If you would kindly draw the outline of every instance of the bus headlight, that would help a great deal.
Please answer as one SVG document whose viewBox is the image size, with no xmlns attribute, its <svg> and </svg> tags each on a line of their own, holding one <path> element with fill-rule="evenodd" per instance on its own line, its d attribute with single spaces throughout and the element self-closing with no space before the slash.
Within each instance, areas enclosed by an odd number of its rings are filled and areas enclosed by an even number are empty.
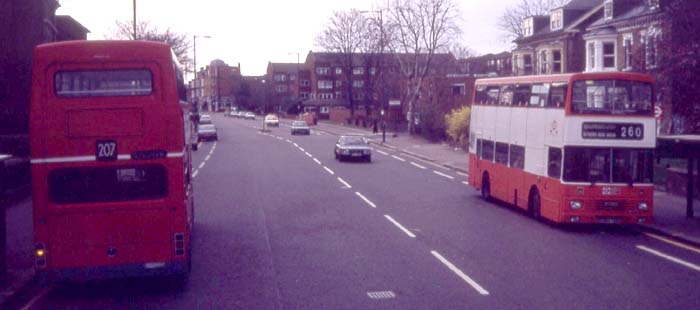
<svg viewBox="0 0 700 310">
<path fill-rule="evenodd" d="M 582 208 L 582 206 L 581 202 L 577 201 L 570 201 L 570 205 L 571 209 L 577 210 Z"/>
<path fill-rule="evenodd" d="M 644 211 L 648 210 L 648 204 L 644 202 L 640 202 L 642 203 L 639 203 L 638 208 L 639 210 Z"/>
</svg>

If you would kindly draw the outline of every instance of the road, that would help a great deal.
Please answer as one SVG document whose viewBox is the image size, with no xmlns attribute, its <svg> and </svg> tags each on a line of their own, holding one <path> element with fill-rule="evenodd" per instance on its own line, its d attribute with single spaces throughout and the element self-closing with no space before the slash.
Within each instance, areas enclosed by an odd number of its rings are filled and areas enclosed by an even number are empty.
<svg viewBox="0 0 700 310">
<path fill-rule="evenodd" d="M 331 152 L 337 136 L 316 130 L 309 136 L 291 136 L 286 124 L 267 133 L 259 132 L 260 122 L 214 116 L 219 132 L 219 142 L 204 142 L 195 156 L 196 221 L 193 236 L 193 272 L 185 283 L 164 279 L 132 279 L 84 284 L 57 285 L 34 291 L 21 306 L 25 309 L 463 309 L 691 309 L 700 306 L 700 250 L 625 228 L 596 226 L 564 227 L 534 221 L 523 213 L 503 205 L 482 200 L 466 183 L 467 176 L 375 145 L 372 163 L 337 162 Z"/>
</svg>

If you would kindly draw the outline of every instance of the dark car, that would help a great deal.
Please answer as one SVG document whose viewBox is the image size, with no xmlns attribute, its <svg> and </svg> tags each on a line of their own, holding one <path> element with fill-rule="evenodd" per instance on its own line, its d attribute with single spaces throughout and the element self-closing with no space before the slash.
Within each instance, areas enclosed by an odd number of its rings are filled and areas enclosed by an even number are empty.
<svg viewBox="0 0 700 310">
<path fill-rule="evenodd" d="M 293 121 L 291 127 L 291 135 L 300 134 L 310 135 L 310 128 L 305 121 Z"/>
<path fill-rule="evenodd" d="M 334 151 L 335 157 L 337 160 L 350 159 L 359 159 L 363 160 L 367 162 L 371 162 L 371 150 L 366 139 L 361 136 L 341 136 L 336 143 Z"/>
</svg>

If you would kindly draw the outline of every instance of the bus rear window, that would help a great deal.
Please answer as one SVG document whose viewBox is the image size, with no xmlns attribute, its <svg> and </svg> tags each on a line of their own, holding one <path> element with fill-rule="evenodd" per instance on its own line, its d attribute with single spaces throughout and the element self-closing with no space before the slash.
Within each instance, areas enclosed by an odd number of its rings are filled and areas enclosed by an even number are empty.
<svg viewBox="0 0 700 310">
<path fill-rule="evenodd" d="M 135 167 L 74 168 L 60 169 L 51 172 L 48 177 L 49 185 L 49 197 L 54 203 L 61 204 L 124 201 L 155 199 L 164 197 L 167 193 L 167 176 L 166 169 L 162 166 L 141 166 Z"/>
<path fill-rule="evenodd" d="M 151 95 L 153 88 L 152 75 L 150 71 L 146 69 L 121 69 L 117 70 L 97 70 L 75 71 L 61 71 L 55 74 L 55 90 L 56 96 L 64 98 L 87 97 L 128 96 L 140 96 Z"/>
</svg>

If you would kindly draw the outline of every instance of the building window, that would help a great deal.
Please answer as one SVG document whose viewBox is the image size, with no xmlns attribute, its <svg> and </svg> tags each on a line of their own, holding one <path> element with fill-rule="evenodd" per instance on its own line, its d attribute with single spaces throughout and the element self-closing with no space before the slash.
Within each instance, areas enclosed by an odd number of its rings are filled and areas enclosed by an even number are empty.
<svg viewBox="0 0 700 310">
<path fill-rule="evenodd" d="M 452 84 L 452 95 L 455 96 L 460 96 L 465 95 L 465 84 Z"/>
<path fill-rule="evenodd" d="M 295 81 L 296 77 L 294 74 L 290 74 L 289 78 L 291 82 L 292 81 Z"/>
<path fill-rule="evenodd" d="M 286 74 L 275 74 L 274 77 L 274 81 L 279 82 L 287 81 L 286 80 Z"/>
<path fill-rule="evenodd" d="M 377 71 L 375 67 L 371 67 L 369 70 L 370 75 L 376 75 L 376 73 Z"/>
<path fill-rule="evenodd" d="M 317 83 L 317 87 L 320 89 L 331 89 L 333 86 L 333 82 L 329 80 L 319 80 Z"/>
<path fill-rule="evenodd" d="M 534 22 L 534 18 L 532 17 L 528 17 L 530 18 L 526 18 L 524 22 L 523 32 L 523 36 L 525 36 L 525 37 L 533 35 Z"/>
<path fill-rule="evenodd" d="M 363 100 L 364 98 L 364 93 L 353 93 L 353 99 L 356 100 Z"/>
<path fill-rule="evenodd" d="M 615 43 L 613 42 L 604 42 L 603 45 L 603 68 L 608 69 L 613 68 L 613 70 L 616 66 L 615 65 Z"/>
<path fill-rule="evenodd" d="M 364 81 L 360 80 L 354 80 L 352 84 L 354 88 L 360 88 L 364 86 Z"/>
<path fill-rule="evenodd" d="M 332 93 L 319 93 L 318 95 L 318 99 L 327 100 L 328 100 L 332 99 L 333 95 Z"/>
<path fill-rule="evenodd" d="M 341 67 L 336 67 L 335 70 L 335 74 L 338 75 L 342 74 L 342 70 L 343 71 Z"/>
<path fill-rule="evenodd" d="M 532 55 L 528 55 L 530 54 L 526 55 L 523 55 L 523 63 L 524 73 L 527 75 L 532 74 L 533 72 Z"/>
<path fill-rule="evenodd" d="M 562 66 L 561 51 L 559 50 L 553 50 L 552 53 L 552 73 L 562 73 Z"/>
<path fill-rule="evenodd" d="M 309 97 L 309 93 L 307 92 L 300 92 L 299 97 L 304 99 L 308 99 Z"/>
<path fill-rule="evenodd" d="M 364 67 L 354 67 L 353 70 L 353 75 L 363 75 L 365 71 L 364 72 Z"/>
<path fill-rule="evenodd" d="M 341 91 L 336 91 L 335 94 L 335 98 L 338 99 L 343 99 L 343 92 Z"/>
<path fill-rule="evenodd" d="M 551 25 L 550 23 L 551 30 L 557 30 L 561 29 L 563 25 L 562 20 L 562 9 L 552 12 L 550 19 L 551 19 Z"/>
<path fill-rule="evenodd" d="M 646 63 L 646 67 L 649 69 L 655 68 L 658 64 L 658 42 L 660 38 L 661 34 L 659 28 L 652 28 L 647 32 L 646 36 L 645 45 Z"/>
<path fill-rule="evenodd" d="M 287 92 L 288 90 L 288 89 L 287 85 L 277 85 L 276 88 L 276 92 L 281 93 Z"/>
<path fill-rule="evenodd" d="M 546 51 L 541 51 L 540 54 L 540 74 L 546 74 L 547 72 L 547 55 Z"/>
<path fill-rule="evenodd" d="M 589 43 L 588 44 L 587 52 L 588 54 L 588 67 L 589 71 L 590 71 L 594 70 L 595 66 L 595 43 L 591 42 Z"/>
<path fill-rule="evenodd" d="M 336 82 L 335 80 L 335 84 L 336 88 L 341 87 L 342 85 L 342 81 L 337 80 Z"/>
<path fill-rule="evenodd" d="M 612 19 L 613 17 L 613 0 L 606 0 L 605 4 L 604 5 L 604 18 L 607 19 Z"/>
<path fill-rule="evenodd" d="M 301 86 L 309 86 L 311 85 L 310 80 L 301 80 Z"/>
<path fill-rule="evenodd" d="M 330 74 L 330 68 L 328 67 L 317 67 L 316 69 L 316 73 L 320 75 L 326 75 Z"/>
<path fill-rule="evenodd" d="M 626 70 L 631 70 L 632 66 L 632 52 L 633 38 L 632 34 L 629 34 L 624 36 L 623 40 L 624 54 L 624 65 Z"/>
<path fill-rule="evenodd" d="M 324 106 L 320 107 L 320 113 L 324 114 L 328 114 L 329 112 L 329 107 L 327 106 Z"/>
</svg>

